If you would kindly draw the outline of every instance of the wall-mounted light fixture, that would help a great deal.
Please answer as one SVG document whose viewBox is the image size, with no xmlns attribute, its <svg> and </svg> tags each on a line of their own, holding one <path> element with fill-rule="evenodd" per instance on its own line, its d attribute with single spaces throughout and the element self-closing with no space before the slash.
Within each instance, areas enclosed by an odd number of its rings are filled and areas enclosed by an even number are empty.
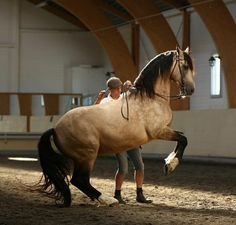
<svg viewBox="0 0 236 225">
<path fill-rule="evenodd" d="M 215 58 L 214 56 L 211 56 L 208 61 L 209 61 L 210 68 L 211 66 L 212 68 L 215 64 L 216 59 Z"/>
<path fill-rule="evenodd" d="M 106 79 L 107 81 L 110 77 L 115 76 L 115 72 L 111 71 L 111 73 L 109 70 L 108 73 L 107 71 L 105 75 Z"/>
</svg>

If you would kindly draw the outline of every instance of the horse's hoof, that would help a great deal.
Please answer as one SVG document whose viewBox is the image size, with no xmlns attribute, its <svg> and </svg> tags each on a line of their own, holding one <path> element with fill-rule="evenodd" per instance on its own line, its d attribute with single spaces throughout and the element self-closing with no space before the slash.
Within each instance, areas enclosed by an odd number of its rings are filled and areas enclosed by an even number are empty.
<svg viewBox="0 0 236 225">
<path fill-rule="evenodd" d="M 119 201 L 116 199 L 112 197 L 107 196 L 103 194 L 101 194 L 98 199 L 98 200 L 101 205 L 105 205 L 113 207 L 119 205 Z"/>
<path fill-rule="evenodd" d="M 179 159 L 175 157 L 172 161 L 171 159 L 171 162 L 164 165 L 164 174 L 167 175 L 168 175 L 173 172 L 178 165 L 179 163 Z"/>
<path fill-rule="evenodd" d="M 118 207 L 119 206 L 119 202 L 113 202 L 115 203 L 109 204 L 109 207 Z"/>
</svg>

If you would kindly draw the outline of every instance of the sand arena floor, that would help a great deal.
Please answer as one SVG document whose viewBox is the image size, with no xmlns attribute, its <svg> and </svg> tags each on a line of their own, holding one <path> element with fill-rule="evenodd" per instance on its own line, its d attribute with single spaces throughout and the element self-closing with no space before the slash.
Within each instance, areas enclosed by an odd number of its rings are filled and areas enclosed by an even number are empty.
<svg viewBox="0 0 236 225">
<path fill-rule="evenodd" d="M 24 184 L 32 184 L 38 181 L 41 175 L 39 162 L 33 162 L 11 161 L 5 156 L 0 156 L 0 225 L 35 225 L 39 224 L 46 225 L 77 224 L 90 225 L 94 224 L 115 225 L 130 225 L 134 224 L 141 225 L 168 224 L 210 224 L 215 225 L 236 224 L 236 165 L 221 165 L 190 163 L 186 162 L 179 166 L 173 174 L 169 176 L 164 176 L 162 169 L 163 164 L 160 160 L 148 159 L 144 160 L 145 164 L 145 183 L 143 188 L 146 195 L 152 199 L 154 203 L 147 205 L 135 203 L 135 186 L 132 175 L 132 166 L 123 187 L 123 195 L 128 204 L 115 207 L 100 206 L 97 202 L 92 202 L 82 193 L 75 188 L 70 186 L 72 194 L 72 206 L 69 208 L 60 208 L 55 205 L 53 200 L 36 193 L 29 192 L 25 188 Z M 114 187 L 114 175 L 116 168 L 116 162 L 114 158 L 99 158 L 96 163 L 91 181 L 94 186 L 104 193 L 113 195 Z"/>
</svg>

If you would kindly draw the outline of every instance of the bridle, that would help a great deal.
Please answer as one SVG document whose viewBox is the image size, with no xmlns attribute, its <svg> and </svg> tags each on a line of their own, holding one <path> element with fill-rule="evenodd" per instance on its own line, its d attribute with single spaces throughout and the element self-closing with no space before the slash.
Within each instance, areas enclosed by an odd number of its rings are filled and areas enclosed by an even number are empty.
<svg viewBox="0 0 236 225">
<path fill-rule="evenodd" d="M 175 63 L 172 70 L 171 69 L 170 78 L 171 78 L 176 67 L 177 65 L 179 70 L 181 78 L 180 93 L 179 95 L 164 95 L 157 92 L 153 93 L 157 96 L 162 98 L 167 101 L 170 99 L 171 100 L 177 100 L 182 99 L 186 97 L 187 93 L 184 80 L 184 74 L 182 70 L 180 62 L 183 61 L 185 61 L 185 59 L 180 57 L 178 53 L 176 51 L 176 56 Z M 127 92 L 128 90 L 132 92 L 136 92 L 138 90 L 134 87 L 130 87 L 130 89 L 128 89 L 121 94 L 123 95 L 122 102 L 121 111 L 122 117 L 128 121 L 129 119 L 129 105 L 128 101 Z M 127 111 L 127 115 L 125 116 L 123 111 L 124 103 L 126 102 Z"/>
<path fill-rule="evenodd" d="M 164 95 L 157 92 L 154 93 L 155 95 L 164 99 L 168 101 L 168 99 L 173 100 L 177 100 L 182 99 L 186 97 L 187 93 L 184 80 L 184 76 L 180 63 L 181 61 L 185 61 L 184 58 L 180 58 L 179 54 L 176 51 L 176 57 L 174 66 L 170 74 L 170 78 L 171 78 L 176 67 L 177 65 L 180 73 L 181 78 L 180 93 L 179 95 Z"/>
</svg>

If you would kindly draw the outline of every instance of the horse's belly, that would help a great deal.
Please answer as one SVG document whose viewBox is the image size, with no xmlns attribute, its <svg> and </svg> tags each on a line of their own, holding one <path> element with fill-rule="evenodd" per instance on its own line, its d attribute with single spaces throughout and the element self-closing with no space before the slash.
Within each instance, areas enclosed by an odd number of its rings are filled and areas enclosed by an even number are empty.
<svg viewBox="0 0 236 225">
<path fill-rule="evenodd" d="M 111 154 L 129 150 L 130 149 L 138 147 L 143 144 L 148 142 L 146 135 L 145 137 L 134 137 L 128 138 L 126 137 L 111 141 L 105 140 L 107 141 L 102 141 L 101 140 L 99 149 L 98 154 Z"/>
<path fill-rule="evenodd" d="M 101 146 L 98 151 L 98 154 L 101 155 L 113 154 L 128 150 L 129 149 L 131 149 L 131 147 L 129 148 L 120 148 L 113 146 L 114 147 L 108 146 Z"/>
</svg>

